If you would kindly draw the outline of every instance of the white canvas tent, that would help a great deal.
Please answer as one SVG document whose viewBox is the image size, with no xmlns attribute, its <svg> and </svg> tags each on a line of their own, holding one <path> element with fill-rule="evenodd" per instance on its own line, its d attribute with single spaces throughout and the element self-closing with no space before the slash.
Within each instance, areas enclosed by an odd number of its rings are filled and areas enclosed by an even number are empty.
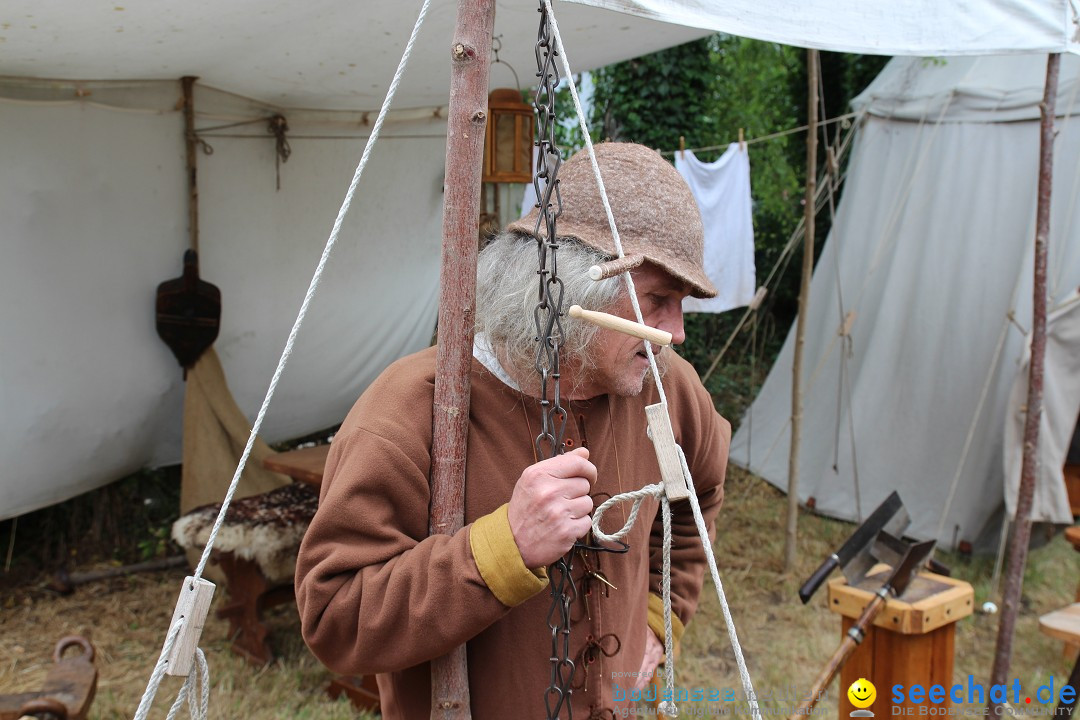
<svg viewBox="0 0 1080 720">
<path fill-rule="evenodd" d="M 810 380 L 804 407 L 804 438 L 799 458 L 800 498 L 824 514 L 851 520 L 866 516 L 892 489 L 898 489 L 912 517 L 911 535 L 945 543 L 976 539 L 1004 498 L 1004 453 L 1011 453 L 1009 479 L 1014 489 L 1019 479 L 1019 436 L 1011 426 L 1022 415 L 1028 368 L 1022 364 L 1031 317 L 1039 119 L 1046 56 L 927 59 L 896 58 L 853 104 L 867 113 L 857 135 L 842 201 L 813 278 L 803 369 Z M 1049 337 L 1039 484 L 1033 521 L 1072 522 L 1060 472 L 1080 403 L 1075 357 L 1080 357 L 1080 313 L 1075 310 L 1080 273 L 1080 122 L 1080 60 L 1064 56 L 1059 86 L 1049 262 Z M 793 338 L 791 334 L 733 441 L 732 458 L 782 488 L 786 487 L 790 433 Z M 850 312 L 855 313 L 849 340 L 837 334 Z M 1024 389 L 1009 400 L 1015 383 Z"/>
<path fill-rule="evenodd" d="M 178 368 L 154 333 L 153 294 L 157 283 L 176 276 L 187 243 L 182 120 L 177 108 L 180 75 L 200 76 L 195 99 L 199 129 L 285 114 L 293 152 L 276 191 L 274 145 L 261 124 L 204 133 L 215 154 L 199 158 L 202 276 L 222 289 L 225 313 L 216 347 L 239 406 L 253 417 L 344 189 L 420 3 L 262 0 L 104 3 L 8 1 L 0 15 L 0 160 L 0 235 L 4 252 L 0 275 L 5 300 L 0 311 L 0 520 L 97 487 L 134 469 L 178 460 L 182 385 Z M 323 288 L 263 429 L 271 442 L 337 422 L 362 388 L 390 359 L 426 344 L 434 321 L 449 50 L 456 7 L 450 0 L 436 0 L 385 136 L 373 159 Z M 833 2 L 682 0 L 581 0 L 556 6 L 569 57 L 579 71 L 687 41 L 714 29 L 801 45 L 895 54 L 1074 51 L 1077 26 L 1076 0 L 995 0 L 975 8 L 921 0 L 900 7 L 886 0 Z M 538 18 L 533 3 L 499 0 L 494 25 L 506 59 L 529 81 Z"/>
</svg>

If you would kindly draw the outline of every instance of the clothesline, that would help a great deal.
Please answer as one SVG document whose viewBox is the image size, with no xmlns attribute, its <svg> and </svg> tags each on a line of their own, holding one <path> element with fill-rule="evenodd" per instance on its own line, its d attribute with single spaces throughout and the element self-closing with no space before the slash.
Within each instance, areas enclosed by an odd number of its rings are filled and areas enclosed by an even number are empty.
<svg viewBox="0 0 1080 720">
<path fill-rule="evenodd" d="M 804 125 L 798 127 L 772 133 L 754 138 L 745 139 L 744 144 L 749 145 L 793 134 L 807 130 L 810 125 Z M 855 118 L 859 114 L 856 112 L 852 112 L 819 122 L 818 125 L 827 125 L 848 120 Z M 694 148 L 685 148 L 684 150 L 695 153 L 726 149 L 730 143 L 721 145 L 717 145 Z M 682 150 L 664 150 L 659 153 L 664 156 L 673 156 Z"/>
</svg>

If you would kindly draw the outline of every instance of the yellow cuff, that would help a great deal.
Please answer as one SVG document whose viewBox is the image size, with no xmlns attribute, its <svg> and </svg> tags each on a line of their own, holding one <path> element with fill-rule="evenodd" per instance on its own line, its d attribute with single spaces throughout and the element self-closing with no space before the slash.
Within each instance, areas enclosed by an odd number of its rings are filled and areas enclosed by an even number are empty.
<svg viewBox="0 0 1080 720">
<path fill-rule="evenodd" d="M 486 584 L 499 601 L 509 607 L 517 606 L 545 588 L 548 583 L 546 568 L 531 570 L 525 566 L 511 530 L 508 518 L 508 505 L 504 504 L 493 512 L 477 519 L 472 525 L 470 533 L 470 545 L 477 568 Z"/>
<path fill-rule="evenodd" d="M 650 593 L 648 600 L 648 625 L 663 645 L 665 641 L 665 630 L 663 601 L 662 597 L 654 593 Z M 681 620 L 673 611 L 671 617 L 673 641 L 677 649 L 685 629 Z"/>
</svg>

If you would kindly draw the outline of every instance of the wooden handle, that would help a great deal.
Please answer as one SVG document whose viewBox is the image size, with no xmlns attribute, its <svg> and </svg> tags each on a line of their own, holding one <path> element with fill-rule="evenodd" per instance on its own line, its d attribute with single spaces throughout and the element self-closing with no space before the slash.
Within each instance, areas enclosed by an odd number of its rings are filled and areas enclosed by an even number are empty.
<svg viewBox="0 0 1080 720">
<path fill-rule="evenodd" d="M 568 310 L 569 317 L 581 319 L 601 327 L 613 330 L 645 340 L 658 345 L 666 346 L 671 344 L 672 338 L 671 333 L 639 323 L 609 314 L 595 311 L 586 310 L 577 305 L 572 305 Z"/>
<path fill-rule="evenodd" d="M 839 559 L 835 554 L 827 558 L 803 585 L 798 592 L 800 598 L 803 604 L 807 603 L 811 597 L 834 569 L 839 566 Z"/>
<path fill-rule="evenodd" d="M 886 604 L 881 594 L 876 594 L 849 631 L 843 638 L 839 646 L 813 685 L 807 697 L 797 711 L 790 716 L 788 720 L 806 720 L 812 708 L 814 708 L 833 678 L 856 648 L 861 642 L 866 629 L 871 626 L 876 616 Z"/>
</svg>

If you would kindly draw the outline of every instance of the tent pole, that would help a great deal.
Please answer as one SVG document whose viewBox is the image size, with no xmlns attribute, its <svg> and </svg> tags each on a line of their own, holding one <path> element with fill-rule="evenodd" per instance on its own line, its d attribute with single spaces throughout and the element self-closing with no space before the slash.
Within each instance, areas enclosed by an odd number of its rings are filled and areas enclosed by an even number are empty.
<svg viewBox="0 0 1080 720">
<path fill-rule="evenodd" d="M 195 131 L 193 92 L 193 86 L 198 78 L 193 76 L 183 76 L 181 80 L 183 96 L 183 112 L 185 127 L 186 168 L 188 176 L 189 202 L 189 236 L 190 248 L 198 253 L 199 246 L 198 199 L 197 172 L 197 141 Z"/>
<path fill-rule="evenodd" d="M 476 267 L 482 161 L 488 101 L 489 61 L 492 46 L 495 0 L 458 0 L 456 29 L 451 49 L 452 58 L 447 137 L 442 250 L 435 385 L 434 389 L 430 533 L 452 534 L 464 527 L 464 486 L 470 392 L 470 372 L 474 329 Z M 431 662 L 432 681 L 431 716 L 432 720 L 468 720 L 471 715 L 465 644 Z"/>
<path fill-rule="evenodd" d="M 1039 431 L 1041 422 L 1046 341 L 1047 273 L 1053 158 L 1054 121 L 1060 61 L 1060 55 L 1055 53 L 1048 56 L 1044 98 L 1041 104 L 1040 157 L 1037 203 L 1037 218 L 1034 253 L 1034 286 L 1031 352 L 1021 474 L 1000 619 L 990 683 L 1004 685 L 1009 671 L 1014 634 L 1031 531 L 1031 510 L 1038 466 Z M 991 701 L 989 706 L 993 712 L 999 704 Z"/>
<path fill-rule="evenodd" d="M 819 52 L 815 49 L 807 49 L 808 84 L 807 161 L 805 196 L 805 229 L 801 284 L 800 289 L 793 364 L 791 438 L 789 460 L 788 505 L 784 553 L 784 572 L 790 572 L 794 569 L 796 558 L 798 507 L 798 459 L 801 441 L 802 399 L 801 379 L 805 338 L 805 329 L 813 265 L 814 247 L 818 113 Z"/>
</svg>

